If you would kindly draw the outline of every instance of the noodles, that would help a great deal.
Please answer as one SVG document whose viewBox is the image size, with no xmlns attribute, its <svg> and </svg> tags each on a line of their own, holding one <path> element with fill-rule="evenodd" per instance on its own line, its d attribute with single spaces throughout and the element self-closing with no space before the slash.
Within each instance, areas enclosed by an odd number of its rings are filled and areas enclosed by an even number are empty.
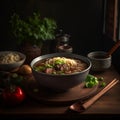
<svg viewBox="0 0 120 120">
<path fill-rule="evenodd" d="M 52 64 L 56 62 L 57 61 L 62 61 L 67 64 L 69 65 L 76 66 L 77 66 L 77 62 L 75 60 L 63 57 L 56 57 L 49 59 L 47 63 L 47 60 L 46 63 Z"/>
<path fill-rule="evenodd" d="M 17 62 L 21 60 L 19 59 L 21 59 L 19 55 L 15 53 L 9 52 L 10 53 L 6 53 L 2 55 L 0 55 L 0 64 L 7 64 Z"/>
<path fill-rule="evenodd" d="M 52 57 L 54 58 L 49 58 L 43 61 L 40 61 L 34 65 L 34 69 L 39 72 L 42 72 L 50 74 L 70 74 L 74 73 L 79 72 L 87 68 L 87 64 L 81 60 L 71 58 L 61 57 Z"/>
</svg>

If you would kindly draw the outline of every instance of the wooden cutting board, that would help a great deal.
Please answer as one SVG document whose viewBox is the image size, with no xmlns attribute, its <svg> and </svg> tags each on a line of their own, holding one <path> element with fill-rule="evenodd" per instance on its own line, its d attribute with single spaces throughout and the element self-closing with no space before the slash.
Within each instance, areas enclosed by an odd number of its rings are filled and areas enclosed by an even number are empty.
<svg viewBox="0 0 120 120">
<path fill-rule="evenodd" d="M 95 94 L 98 88 L 98 86 L 95 86 L 91 88 L 85 88 L 85 84 L 83 83 L 79 84 L 78 86 L 74 87 L 67 91 L 61 92 L 55 92 L 49 89 L 44 88 L 37 84 L 36 80 L 30 80 L 28 84 L 27 82 L 26 90 L 27 94 L 34 99 L 39 101 L 40 102 L 42 101 L 43 103 L 43 101 L 47 103 L 71 103 L 77 100 L 83 100 L 88 98 Z"/>
</svg>

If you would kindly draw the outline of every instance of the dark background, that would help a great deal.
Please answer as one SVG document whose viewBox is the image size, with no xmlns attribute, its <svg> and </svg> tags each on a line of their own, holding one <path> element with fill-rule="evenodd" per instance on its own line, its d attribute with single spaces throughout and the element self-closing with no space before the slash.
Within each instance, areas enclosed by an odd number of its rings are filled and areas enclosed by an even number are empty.
<svg viewBox="0 0 120 120">
<path fill-rule="evenodd" d="M 57 22 L 58 26 L 58 28 L 63 29 L 64 33 L 71 35 L 70 40 L 70 44 L 71 44 L 73 48 L 73 52 L 78 54 L 85 55 L 89 52 L 95 50 L 102 50 L 106 51 L 110 49 L 114 43 L 113 40 L 110 39 L 103 35 L 104 14 L 104 4 L 105 0 L 1 0 L 0 3 L 0 32 L 1 30 L 0 37 L 1 41 L 0 46 L 0 51 L 5 50 L 15 50 L 17 49 L 16 40 L 12 38 L 11 39 L 9 25 L 10 16 L 15 12 L 19 14 L 20 16 L 25 17 L 31 15 L 33 11 L 39 10 L 42 17 L 50 17 L 54 18 Z M 114 53 L 113 57 L 113 61 L 114 63 L 119 62 L 120 58 L 120 49 L 119 49 Z"/>
<path fill-rule="evenodd" d="M 75 54 L 76 53 L 83 54 L 93 50 L 101 48 L 100 43 L 102 42 L 101 38 L 103 29 L 103 8 L 104 4 L 103 0 L 86 0 L 82 1 L 74 0 L 2 0 L 1 5 L 0 3 L 1 15 L 0 19 L 1 27 L 0 25 L 1 33 L 1 41 L 4 42 L 0 44 L 0 48 L 1 50 L 12 49 L 16 49 L 16 43 L 14 39 L 10 37 L 9 32 L 9 20 L 11 15 L 15 12 L 19 14 L 24 17 L 31 15 L 33 11 L 39 10 L 43 18 L 45 16 L 54 18 L 57 22 L 58 26 L 58 28 L 62 28 L 64 32 L 71 35 L 70 42 L 74 49 Z"/>
</svg>

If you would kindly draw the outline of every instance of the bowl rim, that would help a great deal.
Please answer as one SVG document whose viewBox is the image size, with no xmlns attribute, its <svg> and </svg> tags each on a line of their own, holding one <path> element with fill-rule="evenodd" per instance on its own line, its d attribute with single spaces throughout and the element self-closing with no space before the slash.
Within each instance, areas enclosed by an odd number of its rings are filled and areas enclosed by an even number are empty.
<svg viewBox="0 0 120 120">
<path fill-rule="evenodd" d="M 18 53 L 16 54 L 20 55 L 21 59 L 19 61 L 11 63 L 3 63 L 1 64 L 0 62 L 0 65 L 10 65 L 19 63 L 26 60 L 26 55 L 18 51 L 8 50 L 10 51 L 0 51 L 0 55 L 4 54 L 5 53 Z"/>
<path fill-rule="evenodd" d="M 54 53 L 42 55 L 35 58 L 31 61 L 30 65 L 32 69 L 33 72 L 35 72 L 39 73 L 43 75 L 52 76 L 60 76 L 58 77 L 66 76 L 70 76 L 75 75 L 86 72 L 86 71 L 90 70 L 90 69 L 92 65 L 91 61 L 86 57 L 81 55 L 70 53 L 64 53 L 60 52 L 62 53 Z M 61 74 L 63 75 L 57 74 L 49 74 L 41 72 L 38 72 L 33 69 L 34 64 L 39 61 L 41 57 L 45 57 L 44 59 L 46 59 L 46 57 L 48 58 L 52 58 L 50 57 L 47 57 L 49 55 L 52 55 L 52 57 L 56 57 L 58 56 L 59 57 L 61 55 L 67 57 L 65 56 L 68 55 L 67 58 L 68 56 L 72 56 L 72 55 L 76 57 L 70 57 L 73 58 L 81 59 L 77 57 L 81 57 L 81 58 L 84 62 L 87 61 L 86 63 L 88 64 L 88 67 L 85 69 L 79 72 L 77 72 L 70 74 Z M 85 60 L 86 61 L 83 60 L 84 58 Z M 37 62 L 34 62 L 35 61 Z"/>
</svg>

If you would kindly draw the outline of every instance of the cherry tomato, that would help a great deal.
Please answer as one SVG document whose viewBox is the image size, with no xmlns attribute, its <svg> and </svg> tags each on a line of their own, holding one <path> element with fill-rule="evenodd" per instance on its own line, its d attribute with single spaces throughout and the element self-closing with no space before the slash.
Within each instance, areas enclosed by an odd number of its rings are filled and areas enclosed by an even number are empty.
<svg viewBox="0 0 120 120">
<path fill-rule="evenodd" d="M 2 93 L 4 103 L 6 104 L 4 105 L 8 105 L 13 106 L 18 104 L 22 102 L 25 98 L 25 94 L 21 88 L 17 86 L 11 86 L 9 87 L 4 89 Z"/>
</svg>

